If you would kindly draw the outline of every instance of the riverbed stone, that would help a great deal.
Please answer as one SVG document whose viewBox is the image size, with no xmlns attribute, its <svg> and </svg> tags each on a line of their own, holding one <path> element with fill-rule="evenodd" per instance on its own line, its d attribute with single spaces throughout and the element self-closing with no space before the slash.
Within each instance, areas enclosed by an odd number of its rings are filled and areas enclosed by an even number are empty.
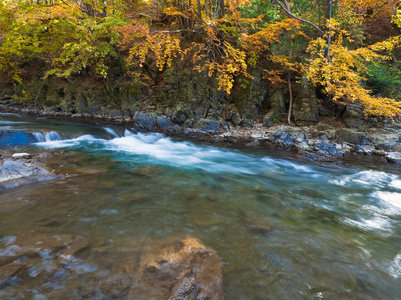
<svg viewBox="0 0 401 300">
<path fill-rule="evenodd" d="M 14 153 L 12 156 L 13 159 L 28 159 L 32 157 L 29 153 Z"/>
<path fill-rule="evenodd" d="M 204 299 L 218 300 L 223 299 L 222 284 L 222 264 L 220 259 L 215 251 L 205 246 L 202 242 L 195 238 L 188 236 L 183 239 L 177 238 L 154 242 L 144 247 L 143 251 L 144 255 L 141 259 L 139 267 L 140 281 L 138 286 L 143 285 L 147 286 L 147 299 L 195 300 Z M 134 285 L 130 291 L 129 296 L 135 298 L 137 289 Z"/>
<path fill-rule="evenodd" d="M 397 163 L 397 164 L 401 164 L 401 153 L 399 152 L 389 152 L 388 154 L 387 152 L 386 158 L 388 162 Z"/>
<path fill-rule="evenodd" d="M 258 232 L 263 233 L 268 233 L 272 230 L 274 226 L 269 222 L 264 220 L 253 214 L 248 212 L 243 212 L 245 213 L 242 213 L 241 217 L 250 228 Z"/>
<path fill-rule="evenodd" d="M 21 262 L 15 262 L 17 263 L 12 262 L 0 267 L 0 289 L 9 284 L 12 284 L 13 282 L 18 280 L 19 274 L 17 273 L 21 273 L 22 269 L 24 268 L 24 264 Z"/>
<path fill-rule="evenodd" d="M 23 162 L 18 160 L 19 161 L 6 160 L 0 167 L 0 188 L 10 188 L 33 182 L 43 181 L 48 180 L 55 178 L 54 174 L 39 166 L 32 163 Z"/>
</svg>

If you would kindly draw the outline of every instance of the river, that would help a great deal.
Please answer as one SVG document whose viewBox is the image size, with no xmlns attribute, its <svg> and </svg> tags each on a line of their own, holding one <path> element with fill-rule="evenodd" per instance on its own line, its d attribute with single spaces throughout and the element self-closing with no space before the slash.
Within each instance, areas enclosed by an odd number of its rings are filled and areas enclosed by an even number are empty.
<svg viewBox="0 0 401 300">
<path fill-rule="evenodd" d="M 93 255 L 93 250 L 101 245 L 121 259 L 132 249 L 144 243 L 169 237 L 191 235 L 216 251 L 223 263 L 224 299 L 401 299 L 401 170 L 388 164 L 362 163 L 358 162 L 339 165 L 330 164 L 326 165 L 295 159 L 279 153 L 230 147 L 216 147 L 167 137 L 158 133 L 138 133 L 127 126 L 81 123 L 68 120 L 55 120 L 10 114 L 0 114 L 0 129 L 27 131 L 35 133 L 36 143 L 2 146 L 5 150 L 14 152 L 49 153 L 48 164 L 62 175 L 52 180 L 0 191 L 0 258 L 10 254 L 12 242 L 21 232 L 54 234 L 68 234 L 84 236 L 89 242 L 88 247 L 77 255 L 67 268 L 54 272 L 49 269 L 49 258 L 45 254 L 31 266 L 27 277 L 0 285 L 0 299 L 67 299 L 69 295 L 78 295 L 79 285 L 91 285 L 91 278 L 108 278 L 112 272 L 107 261 Z M 97 299 L 125 299 L 126 295 L 103 295 L 99 292 L 87 297 Z M 35 276 L 41 272 L 48 275 Z"/>
</svg>

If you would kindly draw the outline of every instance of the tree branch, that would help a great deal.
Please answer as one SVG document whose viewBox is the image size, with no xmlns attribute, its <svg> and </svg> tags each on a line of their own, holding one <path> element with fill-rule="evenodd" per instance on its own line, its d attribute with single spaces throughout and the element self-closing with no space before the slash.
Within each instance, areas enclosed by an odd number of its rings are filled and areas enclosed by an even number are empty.
<svg viewBox="0 0 401 300">
<path fill-rule="evenodd" d="M 300 21 L 308 24 L 312 26 L 316 29 L 323 35 L 324 33 L 321 29 L 314 24 L 309 21 L 299 18 L 294 15 L 288 10 L 286 9 L 280 1 L 276 0 L 274 0 L 288 15 Z"/>
</svg>

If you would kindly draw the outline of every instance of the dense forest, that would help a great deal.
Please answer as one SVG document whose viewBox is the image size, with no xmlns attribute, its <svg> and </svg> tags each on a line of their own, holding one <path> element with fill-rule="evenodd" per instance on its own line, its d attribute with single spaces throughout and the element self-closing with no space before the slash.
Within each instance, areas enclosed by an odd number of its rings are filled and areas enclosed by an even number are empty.
<svg viewBox="0 0 401 300">
<path fill-rule="evenodd" d="M 401 13 L 398 0 L 270 0 L 102 0 L 64 0 L 0 0 L 0 77 L 3 88 L 12 86 L 16 92 L 13 97 L 25 103 L 40 101 L 42 90 L 55 80 L 85 79 L 86 85 L 100 86 L 109 81 L 119 81 L 122 89 L 131 89 L 138 84 L 152 89 L 165 88 L 166 83 L 163 79 L 171 68 L 186 70 L 190 69 L 215 80 L 215 88 L 227 96 L 247 87 L 257 73 L 269 86 L 270 90 L 286 90 L 288 95 L 287 106 L 290 122 L 294 88 L 304 79 L 315 86 L 321 99 L 331 102 L 346 104 L 357 102 L 362 105 L 365 115 L 370 115 L 393 118 L 401 114 L 401 67 L 400 37 Z"/>
</svg>

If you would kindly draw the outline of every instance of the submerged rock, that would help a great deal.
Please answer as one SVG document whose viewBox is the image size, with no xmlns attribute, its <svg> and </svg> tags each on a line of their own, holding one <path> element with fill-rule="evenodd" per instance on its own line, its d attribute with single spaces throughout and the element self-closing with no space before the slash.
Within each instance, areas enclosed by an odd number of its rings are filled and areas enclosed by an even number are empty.
<svg viewBox="0 0 401 300">
<path fill-rule="evenodd" d="M 156 242 L 144 247 L 145 254 L 141 259 L 139 268 L 140 280 L 140 285 L 144 285 L 148 287 L 143 299 L 195 300 L 202 299 L 208 299 L 215 300 L 223 298 L 222 285 L 222 263 L 216 252 L 206 246 L 198 240 L 192 237 L 187 237 L 183 239 L 175 239 Z M 135 298 L 140 295 L 134 285 L 131 290 L 128 298 L 132 297 Z"/>
<path fill-rule="evenodd" d="M 48 180 L 55 178 L 54 174 L 39 166 L 33 163 L 24 162 L 20 161 L 16 161 L 6 160 L 0 167 L 0 188 L 10 188 L 19 186 L 23 184 Z"/>
<path fill-rule="evenodd" d="M 399 152 L 389 152 L 391 153 L 387 153 L 386 158 L 388 162 L 396 163 L 401 164 L 401 153 Z"/>
<path fill-rule="evenodd" d="M 273 224 L 270 223 L 250 213 L 243 213 L 241 216 L 243 220 L 247 223 L 250 228 L 261 233 L 266 233 L 270 232 L 273 228 Z"/>
</svg>

